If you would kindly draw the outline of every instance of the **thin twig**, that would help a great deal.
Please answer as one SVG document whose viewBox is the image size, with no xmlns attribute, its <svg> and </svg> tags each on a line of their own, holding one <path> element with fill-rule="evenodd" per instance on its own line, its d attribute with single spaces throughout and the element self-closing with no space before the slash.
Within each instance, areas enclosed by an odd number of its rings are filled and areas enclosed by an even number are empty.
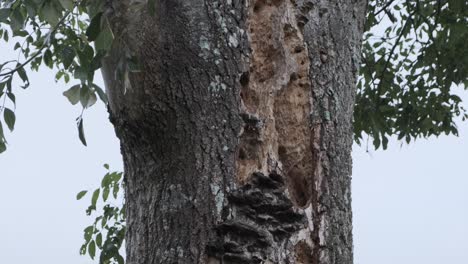
<svg viewBox="0 0 468 264">
<path fill-rule="evenodd" d="M 391 60 L 391 59 L 395 52 L 396 48 L 404 34 L 406 28 L 412 20 L 412 16 L 415 14 L 413 12 L 408 18 L 404 25 L 389 54 L 388 59 L 387 59 L 380 77 L 380 81 L 378 86 L 377 89 L 377 95 L 381 96 L 380 95 L 381 85 L 383 83 L 382 79 L 383 79 Z"/>
<path fill-rule="evenodd" d="M 387 9 L 394 1 L 395 3 L 395 0 L 390 0 L 388 3 L 383 6 L 380 10 L 375 13 L 375 17 L 376 16 Z"/>
<path fill-rule="evenodd" d="M 8 72 L 0 74 L 0 77 L 5 76 L 7 76 L 13 74 L 28 64 L 34 59 L 38 56 L 40 55 L 42 50 L 47 47 L 47 43 L 44 43 L 37 52 L 24 62 L 20 64 L 20 65 Z M 51 36 L 57 31 L 59 27 L 65 20 L 71 12 L 72 11 L 67 11 L 65 14 L 58 23 L 52 30 L 49 34 Z"/>
</svg>

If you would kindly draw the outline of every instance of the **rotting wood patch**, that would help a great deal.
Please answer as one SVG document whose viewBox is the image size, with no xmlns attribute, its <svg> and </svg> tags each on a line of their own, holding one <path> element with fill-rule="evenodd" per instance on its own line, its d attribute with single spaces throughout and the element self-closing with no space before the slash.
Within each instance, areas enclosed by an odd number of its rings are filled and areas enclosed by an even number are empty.
<svg viewBox="0 0 468 264">
<path fill-rule="evenodd" d="M 250 4 L 248 31 L 251 50 L 249 71 L 240 76 L 241 89 L 243 129 L 240 139 L 237 163 L 237 177 L 240 185 L 239 189 L 230 193 L 228 198 L 231 208 L 229 220 L 219 225 L 216 230 L 218 238 L 217 243 L 209 246 L 209 255 L 229 263 L 312 263 L 313 231 L 311 204 L 314 180 L 313 152 L 312 147 L 313 136 L 310 123 L 311 105 L 311 83 L 309 77 L 310 62 L 307 48 L 302 33 L 303 20 L 298 9 L 291 0 L 252 0 Z"/>
<path fill-rule="evenodd" d="M 270 0 L 257 0 L 251 8 L 249 23 L 249 33 L 252 53 L 251 58 L 250 72 L 242 74 L 240 81 L 242 85 L 241 95 L 244 121 L 245 125 L 241 138 L 238 160 L 238 178 L 240 182 L 246 182 L 255 171 L 267 174 L 276 171 L 285 178 L 294 203 L 298 206 L 303 208 L 307 207 L 310 200 L 313 169 L 312 160 L 310 118 L 311 105 L 311 86 L 309 78 L 309 63 L 308 52 L 295 16 L 295 8 L 290 1 Z"/>
</svg>

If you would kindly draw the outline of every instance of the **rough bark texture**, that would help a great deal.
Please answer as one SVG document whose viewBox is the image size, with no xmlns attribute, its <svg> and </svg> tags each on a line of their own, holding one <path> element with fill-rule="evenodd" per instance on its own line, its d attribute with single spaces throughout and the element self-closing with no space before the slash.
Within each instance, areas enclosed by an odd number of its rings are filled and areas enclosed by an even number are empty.
<svg viewBox="0 0 468 264">
<path fill-rule="evenodd" d="M 356 71 L 359 63 L 360 45 L 366 1 L 270 0 L 227 0 L 223 1 L 191 0 L 156 0 L 154 17 L 145 10 L 132 8 L 131 1 L 110 1 L 108 14 L 119 41 L 104 65 L 104 75 L 110 100 L 111 120 L 120 139 L 125 168 L 127 219 L 127 264 L 178 263 L 284 263 L 339 264 L 352 263 L 352 234 L 350 186 L 352 133 L 351 124 Z M 115 77 L 122 67 L 122 57 L 129 53 L 135 55 L 141 63 L 141 72 L 129 74 L 129 81 Z"/>
</svg>

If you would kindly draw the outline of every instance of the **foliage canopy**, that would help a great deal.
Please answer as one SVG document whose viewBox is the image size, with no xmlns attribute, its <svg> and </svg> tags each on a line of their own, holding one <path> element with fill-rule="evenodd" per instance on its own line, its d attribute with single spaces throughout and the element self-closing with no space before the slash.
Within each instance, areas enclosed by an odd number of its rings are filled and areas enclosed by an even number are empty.
<svg viewBox="0 0 468 264">
<path fill-rule="evenodd" d="M 372 136 L 376 150 L 380 146 L 387 147 L 389 136 L 396 135 L 398 139 L 404 139 L 408 142 L 419 137 L 437 136 L 443 133 L 458 135 L 455 119 L 459 117 L 464 120 L 468 117 L 459 96 L 454 93 L 455 87 L 468 87 L 468 51 L 466 43 L 468 39 L 468 3 L 464 0 L 417 0 L 389 1 L 371 1 L 368 8 L 368 13 L 362 53 L 363 58 L 357 88 L 357 95 L 354 116 L 354 125 L 355 141 L 360 142 L 365 134 Z"/>
</svg>

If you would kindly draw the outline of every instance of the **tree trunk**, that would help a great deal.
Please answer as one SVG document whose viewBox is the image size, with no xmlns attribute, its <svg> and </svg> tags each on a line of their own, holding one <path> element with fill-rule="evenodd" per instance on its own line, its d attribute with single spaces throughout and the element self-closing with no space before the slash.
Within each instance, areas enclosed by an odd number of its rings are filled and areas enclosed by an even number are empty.
<svg viewBox="0 0 468 264">
<path fill-rule="evenodd" d="M 118 42 L 104 64 L 104 75 L 110 100 L 110 115 L 121 143 L 125 169 L 127 224 L 127 264 L 184 263 L 276 263 L 346 264 L 353 262 L 351 198 L 350 194 L 352 129 L 351 124 L 357 70 L 360 60 L 360 47 L 366 0 L 227 0 L 217 1 L 195 0 L 155 0 L 155 15 L 150 15 L 147 9 L 134 8 L 126 1 L 112 1 L 109 14 Z M 127 74 L 126 67 L 129 54 L 136 56 L 140 64 L 140 71 Z"/>
</svg>

